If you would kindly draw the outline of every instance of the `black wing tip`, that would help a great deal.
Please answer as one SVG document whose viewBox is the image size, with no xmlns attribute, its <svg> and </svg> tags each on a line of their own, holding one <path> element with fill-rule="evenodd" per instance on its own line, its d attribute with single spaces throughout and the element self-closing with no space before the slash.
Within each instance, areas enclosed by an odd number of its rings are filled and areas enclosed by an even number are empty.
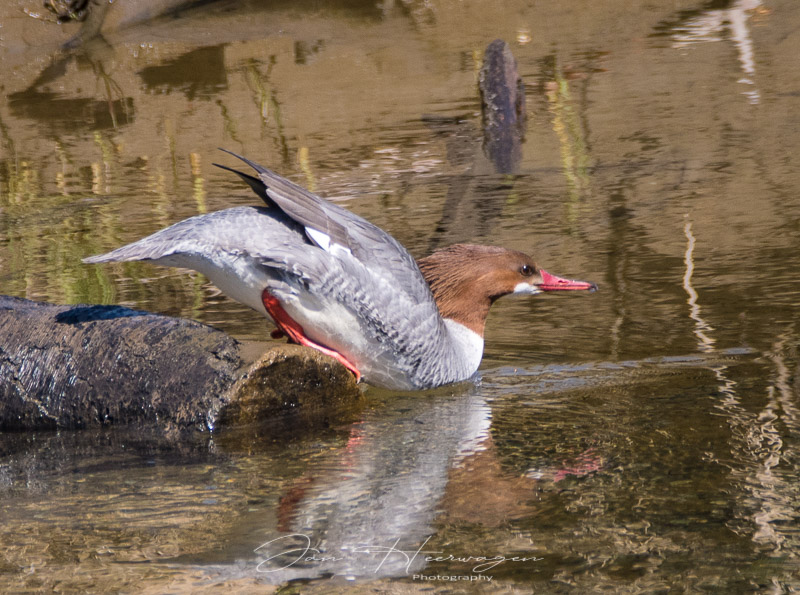
<svg viewBox="0 0 800 595">
<path fill-rule="evenodd" d="M 267 185 L 260 179 L 228 166 L 216 163 L 213 163 L 213 165 L 227 171 L 234 173 L 247 183 L 254 192 L 269 206 L 275 206 L 274 201 L 267 195 Z M 228 151 L 222 149 L 220 150 L 236 155 Z M 240 157 L 242 159 L 247 162 L 248 161 Z"/>
<path fill-rule="evenodd" d="M 236 174 L 243 179 L 249 183 L 254 182 L 260 185 L 265 185 L 261 180 L 244 172 L 241 171 L 226 165 L 215 163 L 211 164 L 222 169 Z"/>
<path fill-rule="evenodd" d="M 260 174 L 265 173 L 269 173 L 269 170 L 258 164 L 240 155 L 222 147 L 218 147 L 218 149 L 228 154 L 233 156 L 242 161 L 248 165 Z"/>
<path fill-rule="evenodd" d="M 236 173 L 241 173 L 236 170 L 228 166 L 214 162 L 212 162 L 212 165 L 221 169 Z"/>
<path fill-rule="evenodd" d="M 243 157 L 225 148 L 221 147 L 217 147 L 217 149 L 223 152 L 227 153 L 240 159 L 244 159 Z"/>
</svg>

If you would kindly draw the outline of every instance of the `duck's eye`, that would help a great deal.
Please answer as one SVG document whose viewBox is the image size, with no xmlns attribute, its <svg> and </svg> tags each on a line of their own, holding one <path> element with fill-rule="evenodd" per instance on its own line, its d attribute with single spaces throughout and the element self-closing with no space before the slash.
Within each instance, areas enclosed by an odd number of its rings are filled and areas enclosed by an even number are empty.
<svg viewBox="0 0 800 595">
<path fill-rule="evenodd" d="M 524 276 L 532 276 L 534 273 L 534 269 L 530 265 L 524 264 L 520 269 L 520 273 Z"/>
</svg>

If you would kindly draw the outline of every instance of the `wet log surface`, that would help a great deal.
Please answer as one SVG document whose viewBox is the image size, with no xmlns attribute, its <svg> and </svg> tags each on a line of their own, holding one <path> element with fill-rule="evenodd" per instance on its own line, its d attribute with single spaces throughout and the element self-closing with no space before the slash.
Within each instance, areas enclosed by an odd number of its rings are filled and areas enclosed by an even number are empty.
<svg viewBox="0 0 800 595">
<path fill-rule="evenodd" d="M 261 423 L 293 411 L 308 416 L 356 398 L 360 393 L 351 374 L 334 360 L 307 348 L 279 345 L 250 366 L 242 359 L 240 343 L 224 333 L 194 321 L 158 315 L 117 306 L 79 305 L 54 305 L 0 295 L 0 431 L 84 428 L 134 424 L 155 425 L 169 431 L 207 431 L 225 425 Z"/>
</svg>

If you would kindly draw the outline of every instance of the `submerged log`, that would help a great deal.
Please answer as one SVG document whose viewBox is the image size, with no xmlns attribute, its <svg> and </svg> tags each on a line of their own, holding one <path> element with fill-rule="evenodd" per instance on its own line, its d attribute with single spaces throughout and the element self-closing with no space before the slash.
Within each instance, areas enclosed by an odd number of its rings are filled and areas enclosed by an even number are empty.
<svg viewBox="0 0 800 595">
<path fill-rule="evenodd" d="M 277 346 L 250 366 L 243 358 L 241 344 L 224 333 L 194 321 L 148 313 L 117 306 L 81 305 L 54 305 L 0 295 L 0 431 L 83 428 L 133 424 L 158 425 L 168 430 L 212 430 L 222 425 L 260 423 L 297 410 L 308 417 L 327 408 L 354 401 L 360 394 L 352 375 L 336 361 L 310 349 L 297 346 Z"/>
</svg>

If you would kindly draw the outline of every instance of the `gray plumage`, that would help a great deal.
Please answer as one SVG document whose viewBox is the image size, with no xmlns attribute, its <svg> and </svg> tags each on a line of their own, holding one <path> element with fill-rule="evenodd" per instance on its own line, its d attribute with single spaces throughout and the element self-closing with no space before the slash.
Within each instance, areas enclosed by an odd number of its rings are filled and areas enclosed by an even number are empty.
<svg viewBox="0 0 800 595">
<path fill-rule="evenodd" d="M 441 317 L 429 288 L 412 256 L 390 235 L 364 219 L 309 192 L 265 168 L 232 153 L 257 171 L 258 178 L 233 170 L 267 203 L 267 207 L 238 207 L 189 218 L 138 241 L 102 255 L 85 258 L 86 263 L 145 260 L 164 265 L 195 269 L 209 277 L 224 293 L 266 315 L 260 292 L 267 287 L 311 339 L 339 352 L 356 365 L 369 383 L 396 389 L 414 389 L 430 387 L 467 378 L 476 371 L 482 352 L 482 338 L 476 360 L 474 338 L 459 336 L 466 330 Z"/>
</svg>

